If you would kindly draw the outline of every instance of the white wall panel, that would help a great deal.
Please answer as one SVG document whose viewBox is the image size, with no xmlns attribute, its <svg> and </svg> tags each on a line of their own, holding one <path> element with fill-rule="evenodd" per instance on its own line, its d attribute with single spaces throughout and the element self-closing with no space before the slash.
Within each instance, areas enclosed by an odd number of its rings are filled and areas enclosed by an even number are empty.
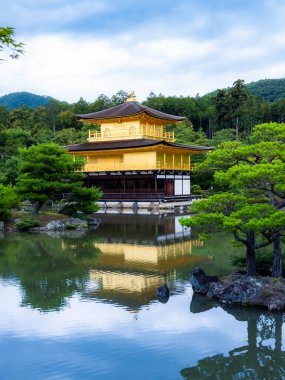
<svg viewBox="0 0 285 380">
<path fill-rule="evenodd" d="M 183 182 L 183 195 L 190 195 L 190 179 L 184 179 Z"/>
<path fill-rule="evenodd" d="M 174 190 L 174 194 L 177 195 L 182 195 L 182 180 L 180 179 L 175 179 L 174 184 L 175 185 Z"/>
</svg>

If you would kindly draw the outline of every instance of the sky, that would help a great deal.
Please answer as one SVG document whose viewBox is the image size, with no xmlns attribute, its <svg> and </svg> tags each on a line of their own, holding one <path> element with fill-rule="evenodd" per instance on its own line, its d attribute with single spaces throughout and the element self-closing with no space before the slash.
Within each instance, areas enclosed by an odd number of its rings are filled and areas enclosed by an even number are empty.
<svg viewBox="0 0 285 380">
<path fill-rule="evenodd" d="M 48 95 L 60 100 L 75 102 L 81 97 L 91 103 L 101 94 L 111 96 L 121 89 L 128 92 L 134 90 L 139 101 L 143 101 L 152 92 L 165 95 L 188 96 L 202 95 L 213 90 L 230 86 L 238 79 L 244 79 L 246 83 L 260 79 L 285 77 L 285 0 L 64 0 L 0 0 L 0 26 L 14 26 L 16 40 L 25 43 L 25 54 L 17 60 L 6 59 L 0 63 L 0 96 L 17 91 L 26 91 L 41 95 Z M 0 57 L 6 58 L 2 51 Z"/>
</svg>

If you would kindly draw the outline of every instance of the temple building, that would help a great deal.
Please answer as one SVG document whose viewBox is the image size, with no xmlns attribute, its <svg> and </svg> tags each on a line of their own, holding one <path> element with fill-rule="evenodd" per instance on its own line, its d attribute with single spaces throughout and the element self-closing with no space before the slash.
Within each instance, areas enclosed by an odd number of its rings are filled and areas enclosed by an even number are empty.
<svg viewBox="0 0 285 380">
<path fill-rule="evenodd" d="M 174 132 L 165 132 L 165 125 L 176 124 L 184 120 L 183 116 L 175 116 L 158 111 L 138 103 L 132 92 L 126 102 L 120 105 L 102 111 L 86 114 L 78 115 L 79 119 L 86 124 L 100 126 L 98 131 L 89 130 L 88 142 L 68 146 L 68 152 L 75 156 L 82 156 L 86 159 L 83 171 L 87 174 L 86 185 L 100 187 L 103 192 L 103 200 L 110 201 L 181 201 L 189 199 L 191 192 L 190 184 L 191 162 L 191 155 L 205 153 L 212 148 L 204 146 L 191 146 L 175 142 Z"/>
</svg>

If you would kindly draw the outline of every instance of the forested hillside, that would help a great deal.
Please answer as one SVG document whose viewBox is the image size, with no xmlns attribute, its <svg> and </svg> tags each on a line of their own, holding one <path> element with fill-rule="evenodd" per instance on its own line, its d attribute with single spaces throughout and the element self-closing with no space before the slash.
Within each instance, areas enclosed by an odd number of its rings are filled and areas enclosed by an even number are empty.
<svg viewBox="0 0 285 380">
<path fill-rule="evenodd" d="M 271 102 L 279 100 L 285 98 L 285 78 L 281 78 L 283 79 L 266 79 L 260 80 L 256 82 L 253 82 L 246 84 L 246 87 L 251 94 L 257 96 L 258 96 L 267 101 L 271 101 Z"/>
<path fill-rule="evenodd" d="M 270 102 L 274 102 L 285 98 L 285 77 L 280 79 L 263 79 L 255 82 L 251 82 L 245 85 L 246 89 L 248 90 L 249 94 L 262 98 L 262 99 Z M 209 96 L 216 96 L 219 90 L 215 90 L 207 94 Z M 228 91 L 230 88 L 224 88 L 223 91 Z"/>
<path fill-rule="evenodd" d="M 0 105 L 6 106 L 9 110 L 12 110 L 18 108 L 22 106 L 26 106 L 31 108 L 35 108 L 39 106 L 46 106 L 47 102 L 52 98 L 48 96 L 42 96 L 34 94 L 27 92 L 14 92 L 16 93 L 11 93 L 7 95 L 0 97 Z"/>
</svg>

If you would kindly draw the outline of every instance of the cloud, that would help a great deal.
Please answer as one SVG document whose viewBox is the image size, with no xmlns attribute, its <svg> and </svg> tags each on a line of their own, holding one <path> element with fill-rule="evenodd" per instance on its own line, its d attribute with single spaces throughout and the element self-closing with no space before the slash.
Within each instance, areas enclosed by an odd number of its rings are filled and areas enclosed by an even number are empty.
<svg viewBox="0 0 285 380">
<path fill-rule="evenodd" d="M 4 62 L 1 66 L 0 76 L 3 94 L 10 92 L 23 90 L 37 93 L 50 95 L 62 100 L 75 101 L 81 96 L 90 101 L 94 100 L 99 94 L 104 93 L 110 96 L 120 89 L 129 90 L 135 88 L 140 99 L 144 99 L 151 91 L 158 93 L 182 95 L 194 95 L 198 92 L 202 94 L 218 87 L 229 86 L 238 78 L 250 78 L 252 74 L 257 73 L 263 74 L 267 72 L 274 76 L 274 67 L 279 69 L 275 72 L 282 76 L 285 72 L 282 68 L 284 60 L 283 56 L 276 58 L 280 42 L 278 35 L 271 36 L 270 55 L 263 44 L 256 40 L 257 30 L 244 31 L 244 42 L 240 41 L 236 42 L 238 33 L 238 28 L 233 28 L 221 39 L 205 39 L 201 41 L 197 38 L 187 37 L 158 38 L 151 40 L 138 39 L 125 33 L 114 38 L 96 38 L 86 37 L 79 39 L 74 39 L 67 35 L 42 35 L 26 40 L 26 54 L 17 61 Z"/>
<path fill-rule="evenodd" d="M 10 2 L 12 4 L 5 4 L 6 12 L 6 22 L 12 25 L 16 25 L 18 32 L 28 35 L 35 35 L 35 33 L 50 33 L 51 31 L 64 32 L 69 30 L 71 32 L 75 35 L 79 33 L 80 29 L 89 28 L 92 23 L 96 25 L 94 22 L 98 16 L 102 19 L 102 14 L 108 11 L 111 11 L 110 3 L 103 0 L 95 0 L 69 1 L 65 0 L 61 1 L 55 0 L 45 0 L 40 2 L 33 0 L 23 2 L 19 1 Z M 21 15 L 18 19 L 15 20 L 15 15 Z"/>
<path fill-rule="evenodd" d="M 21 24 L 26 33 L 16 37 L 26 43 L 26 54 L 17 61 L 2 62 L 0 69 L 1 94 L 17 91 L 29 91 L 53 96 L 61 100 L 76 101 L 80 96 L 91 102 L 100 94 L 104 93 L 109 96 L 121 89 L 128 90 L 135 89 L 140 100 L 144 99 L 151 91 L 168 95 L 188 95 L 203 94 L 215 89 L 229 86 L 238 78 L 251 81 L 268 77 L 285 77 L 285 58 L 283 46 L 285 27 L 283 20 L 285 9 L 278 0 L 258 1 L 254 0 L 241 8 L 239 1 L 228 2 L 218 0 L 213 7 L 213 2 L 182 1 L 177 4 L 167 0 L 161 8 L 162 0 L 154 0 L 149 8 L 146 3 L 139 2 L 135 4 L 129 0 L 123 3 L 116 1 L 70 1 L 46 0 L 39 3 L 31 0 L 24 3 L 17 0 L 6 6 L 10 13 L 21 14 L 15 25 L 16 29 Z M 275 15 L 278 4 L 280 8 Z"/>
</svg>

